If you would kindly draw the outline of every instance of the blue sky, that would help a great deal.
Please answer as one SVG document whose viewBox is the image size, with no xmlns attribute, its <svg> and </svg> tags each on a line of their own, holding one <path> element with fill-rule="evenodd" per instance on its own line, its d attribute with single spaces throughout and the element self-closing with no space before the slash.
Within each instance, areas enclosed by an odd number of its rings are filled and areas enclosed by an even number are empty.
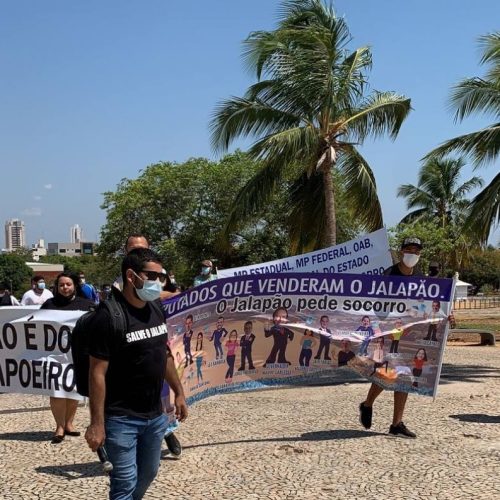
<svg viewBox="0 0 500 500">
<path fill-rule="evenodd" d="M 88 239 L 95 240 L 106 217 L 100 207 L 103 192 L 114 189 L 121 178 L 133 178 L 148 164 L 160 161 L 181 161 L 198 156 L 214 157 L 209 144 L 208 120 L 217 102 L 231 95 L 241 95 L 253 80 L 243 67 L 240 42 L 253 30 L 273 29 L 278 0 L 185 0 L 181 3 L 164 0 L 90 0 L 0 1 L 0 171 L 1 221 L 15 217 L 26 221 L 28 244 L 42 237 L 47 241 L 69 241 L 69 227 L 78 222 Z M 370 81 L 373 90 L 393 90 L 411 97 L 413 110 L 395 142 L 384 140 L 366 143 L 361 150 L 375 171 L 386 224 L 392 226 L 405 214 L 404 201 L 395 197 L 399 184 L 416 182 L 420 157 L 445 139 L 491 124 L 492 117 L 477 117 L 456 125 L 446 103 L 451 86 L 462 78 L 480 74 L 478 36 L 500 29 L 500 1 L 484 0 L 475 3 L 450 0 L 409 2 L 398 0 L 335 1 L 337 13 L 345 15 L 353 36 L 352 48 L 370 44 L 374 56 Z M 498 170 L 498 163 L 476 171 L 488 182 Z M 466 168 L 464 180 L 472 175 L 472 168 Z M 496 244 L 500 237 L 498 230 L 492 239 Z"/>
</svg>

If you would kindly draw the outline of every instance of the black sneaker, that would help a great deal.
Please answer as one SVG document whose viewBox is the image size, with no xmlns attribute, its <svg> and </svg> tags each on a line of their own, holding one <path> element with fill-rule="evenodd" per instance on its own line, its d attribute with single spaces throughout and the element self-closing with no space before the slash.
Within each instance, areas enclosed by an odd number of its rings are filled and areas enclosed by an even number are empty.
<svg viewBox="0 0 500 500">
<path fill-rule="evenodd" d="M 413 439 L 417 437 L 415 433 L 411 432 L 404 424 L 405 423 L 401 422 L 396 426 L 392 425 L 390 426 L 389 433 L 392 437 L 396 437 L 409 438 Z"/>
<path fill-rule="evenodd" d="M 179 459 L 182 453 L 182 447 L 179 441 L 174 434 L 175 433 L 170 433 L 164 438 L 171 457 L 175 459 Z"/>
<path fill-rule="evenodd" d="M 365 406 L 362 402 L 359 407 L 360 415 L 360 421 L 364 428 L 366 429 L 370 429 L 372 424 L 372 407 Z"/>
</svg>

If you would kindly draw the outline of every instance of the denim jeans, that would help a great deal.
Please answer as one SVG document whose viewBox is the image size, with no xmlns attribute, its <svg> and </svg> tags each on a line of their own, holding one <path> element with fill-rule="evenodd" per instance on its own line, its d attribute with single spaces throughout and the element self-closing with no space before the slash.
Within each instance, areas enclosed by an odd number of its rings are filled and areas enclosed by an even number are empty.
<svg viewBox="0 0 500 500">
<path fill-rule="evenodd" d="M 137 500 L 142 499 L 147 489 L 156 476 L 159 467 L 162 441 L 167 427 L 167 416 L 163 414 L 151 420 L 126 416 L 107 416 L 105 420 L 105 428 L 106 434 L 105 447 L 110 460 L 113 465 L 113 470 L 110 475 L 110 500 Z"/>
</svg>

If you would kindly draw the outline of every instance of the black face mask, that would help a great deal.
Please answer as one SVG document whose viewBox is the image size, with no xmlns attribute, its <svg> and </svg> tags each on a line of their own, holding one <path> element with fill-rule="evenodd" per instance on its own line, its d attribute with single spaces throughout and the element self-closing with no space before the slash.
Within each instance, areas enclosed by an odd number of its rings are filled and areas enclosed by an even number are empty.
<svg viewBox="0 0 500 500">
<path fill-rule="evenodd" d="M 429 268 L 429 276 L 433 277 L 438 275 L 439 273 L 439 269 L 437 268 Z"/>
</svg>

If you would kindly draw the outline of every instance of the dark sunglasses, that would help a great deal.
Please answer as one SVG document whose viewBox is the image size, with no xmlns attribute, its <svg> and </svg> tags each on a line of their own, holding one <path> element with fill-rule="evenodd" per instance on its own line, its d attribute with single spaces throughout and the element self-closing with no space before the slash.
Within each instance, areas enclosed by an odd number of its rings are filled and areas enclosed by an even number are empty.
<svg viewBox="0 0 500 500">
<path fill-rule="evenodd" d="M 165 273 L 152 271 L 143 270 L 139 272 L 142 273 L 147 276 L 147 280 L 154 281 L 158 279 L 161 283 L 165 283 L 167 276 Z M 133 273 L 137 276 L 142 279 L 143 279 L 135 273 Z"/>
</svg>

